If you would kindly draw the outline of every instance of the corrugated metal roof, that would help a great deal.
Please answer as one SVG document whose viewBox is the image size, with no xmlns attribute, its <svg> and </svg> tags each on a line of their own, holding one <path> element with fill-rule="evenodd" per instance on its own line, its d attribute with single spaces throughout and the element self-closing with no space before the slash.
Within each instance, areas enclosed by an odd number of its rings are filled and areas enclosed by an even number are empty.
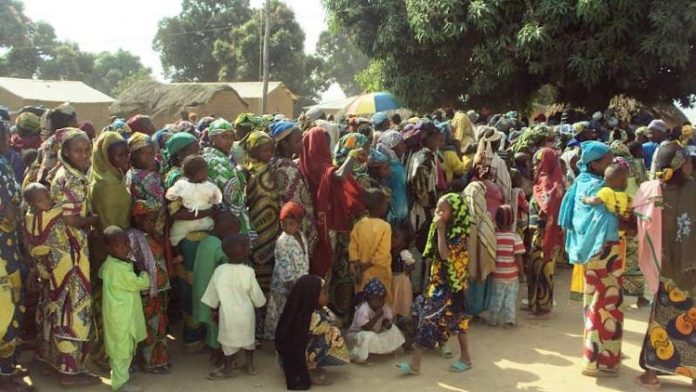
<svg viewBox="0 0 696 392">
<path fill-rule="evenodd" d="M 263 82 L 233 82 L 228 84 L 235 89 L 242 98 L 254 98 L 261 99 L 263 92 Z M 268 91 L 269 93 L 280 87 L 284 88 L 292 97 L 294 101 L 299 98 L 289 90 L 282 82 L 278 81 L 269 81 L 268 86 Z"/>
<path fill-rule="evenodd" d="M 115 100 L 109 96 L 79 81 L 52 81 L 25 79 L 6 78 L 0 77 L 0 88 L 4 89 L 15 95 L 28 100 L 33 100 L 57 102 L 88 103 L 114 102 Z"/>
</svg>

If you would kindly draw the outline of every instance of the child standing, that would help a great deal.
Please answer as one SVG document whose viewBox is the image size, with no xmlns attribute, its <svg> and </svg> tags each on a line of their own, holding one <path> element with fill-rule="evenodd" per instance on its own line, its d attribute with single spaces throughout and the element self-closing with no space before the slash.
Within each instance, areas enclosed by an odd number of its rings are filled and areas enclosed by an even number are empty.
<svg viewBox="0 0 696 392">
<path fill-rule="evenodd" d="M 157 230 L 157 224 L 161 209 L 159 203 L 143 200 L 136 200 L 131 211 L 131 222 L 132 228 L 127 231 L 132 250 L 132 258 L 138 270 L 148 272 L 150 279 L 150 288 L 142 293 L 147 332 L 147 339 L 141 344 L 143 360 L 142 368 L 145 372 L 153 374 L 164 374 L 169 373 L 169 354 L 167 348 L 167 327 L 168 323 L 167 310 L 169 299 L 170 282 L 164 255 L 164 244 L 163 239 Z"/>
<path fill-rule="evenodd" d="M 274 339 L 278 321 L 285 305 L 286 300 L 295 282 L 302 276 L 309 273 L 309 261 L 308 244 L 304 233 L 300 230 L 304 215 L 304 210 L 301 205 L 290 200 L 282 208 L 280 212 L 281 227 L 283 231 L 276 242 L 275 253 L 275 262 L 271 284 L 271 289 L 266 314 L 264 330 L 264 338 L 270 340 Z"/>
<path fill-rule="evenodd" d="M 526 251 L 522 239 L 513 227 L 514 220 L 514 211 L 510 205 L 501 205 L 498 209 L 496 215 L 496 222 L 497 226 L 496 237 L 497 247 L 495 269 L 492 275 L 492 293 L 489 326 L 497 326 L 500 318 L 506 328 L 515 326 L 517 301 L 519 289 L 519 280 L 523 279 L 524 273 L 523 255 Z"/>
<path fill-rule="evenodd" d="M 111 381 L 113 390 L 124 392 L 138 392 L 143 389 L 130 381 L 129 369 L 138 343 L 146 338 L 147 334 L 140 291 L 150 289 L 150 278 L 147 272 L 143 271 L 138 275 L 134 272 L 133 263 L 128 260 L 131 248 L 127 232 L 116 226 L 109 226 L 104 231 L 103 236 L 108 255 L 99 272 L 99 277 L 103 282 L 102 313 L 103 317 L 105 346 L 111 369 Z"/>
<path fill-rule="evenodd" d="M 395 316 L 410 317 L 413 298 L 413 290 L 410 276 L 415 264 L 415 258 L 408 248 L 409 240 L 409 231 L 402 225 L 398 225 L 392 228 L 392 234 L 391 255 L 392 261 L 391 265 L 392 275 L 392 285 L 391 290 L 393 301 L 392 309 Z"/>
<path fill-rule="evenodd" d="M 366 189 L 363 200 L 369 210 L 369 215 L 356 222 L 351 232 L 349 247 L 349 260 L 355 271 L 355 292 L 362 292 L 366 282 L 376 277 L 387 287 L 392 287 L 391 254 L 391 226 L 384 219 L 389 207 L 388 198 L 382 190 L 377 188 Z M 387 291 L 387 303 L 392 303 L 391 293 Z"/>
<path fill-rule="evenodd" d="M 384 302 L 388 291 L 382 282 L 377 278 L 373 278 L 366 284 L 363 294 L 363 300 L 357 308 L 351 325 L 346 334 L 347 340 L 352 344 L 351 357 L 354 363 L 365 364 L 370 354 L 387 354 L 396 350 L 405 342 L 405 338 L 397 326 L 392 323 L 393 315 L 390 307 Z"/>
<path fill-rule="evenodd" d="M 191 155 L 184 159 L 183 166 L 183 172 L 185 177 L 178 181 L 166 191 L 166 198 L 170 201 L 180 200 L 185 208 L 197 214 L 200 211 L 207 210 L 214 206 L 222 203 L 222 194 L 219 188 L 214 184 L 207 180 L 208 176 L 208 167 L 204 158 L 198 155 Z M 206 217 L 190 220 L 175 220 L 170 231 L 170 241 L 173 246 L 177 246 L 181 240 L 185 238 L 187 234 L 196 231 L 208 231 L 213 229 L 214 223 L 213 219 L 208 216 Z"/>
<path fill-rule="evenodd" d="M 226 379 L 232 376 L 233 357 L 239 350 L 244 350 L 246 361 L 246 369 L 249 374 L 253 375 L 257 373 L 254 363 L 255 335 L 255 309 L 264 306 L 266 302 L 264 295 L 256 279 L 254 270 L 250 267 L 240 264 L 249 256 L 249 237 L 241 235 L 232 235 L 225 238 L 222 243 L 222 248 L 230 263 L 221 265 L 216 269 L 204 294 L 201 301 L 212 308 L 219 308 L 219 325 L 218 340 L 221 345 L 225 356 L 223 365 L 219 367 L 209 374 L 209 379 L 214 380 Z"/>
</svg>

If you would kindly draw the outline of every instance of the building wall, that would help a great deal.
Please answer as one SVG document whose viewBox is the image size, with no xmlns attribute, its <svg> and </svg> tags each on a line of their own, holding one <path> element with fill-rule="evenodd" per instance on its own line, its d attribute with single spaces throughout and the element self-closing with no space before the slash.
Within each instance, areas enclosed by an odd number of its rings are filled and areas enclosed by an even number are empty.
<svg viewBox="0 0 696 392">
<path fill-rule="evenodd" d="M 109 113 L 110 102 L 102 103 L 70 103 L 75 109 L 79 120 L 88 120 L 92 122 L 97 130 L 101 129 L 110 122 Z M 38 106 L 42 105 L 50 109 L 56 107 L 66 102 L 48 101 L 24 99 L 8 92 L 9 91 L 0 88 L 0 104 L 9 107 L 11 111 L 16 111 L 25 106 Z"/>
<path fill-rule="evenodd" d="M 278 88 L 275 90 L 270 92 L 267 108 L 267 113 L 281 113 L 289 118 L 294 118 L 294 102 L 290 96 L 282 88 Z M 249 111 L 257 114 L 261 114 L 261 98 L 243 97 L 245 101 L 249 104 Z"/>
</svg>

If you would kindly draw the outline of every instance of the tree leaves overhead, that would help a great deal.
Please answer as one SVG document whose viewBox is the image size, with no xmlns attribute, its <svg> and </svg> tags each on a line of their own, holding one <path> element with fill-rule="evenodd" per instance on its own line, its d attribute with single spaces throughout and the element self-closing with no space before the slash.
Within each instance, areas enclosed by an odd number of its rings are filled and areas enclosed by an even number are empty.
<svg viewBox="0 0 696 392">
<path fill-rule="evenodd" d="M 438 105 L 449 104 L 496 108 L 525 107 L 543 85 L 552 85 L 559 101 L 595 108 L 605 106 L 612 96 L 622 94 L 634 97 L 646 103 L 679 101 L 688 105 L 690 96 L 696 88 L 696 3 L 689 0 L 536 0 L 514 1 L 491 0 L 323 0 L 333 26 L 341 30 L 368 56 L 379 63 L 381 86 L 399 95 L 413 109 L 426 110 Z"/>
<path fill-rule="evenodd" d="M 319 71 L 319 80 L 325 80 L 329 84 L 336 82 L 348 96 L 357 95 L 366 87 L 369 82 L 365 83 L 357 80 L 357 75 L 368 68 L 369 59 L 352 44 L 344 33 L 331 30 L 322 32 L 316 46 L 316 56 L 322 59 L 322 66 Z"/>
<path fill-rule="evenodd" d="M 184 0 L 182 4 L 182 11 L 179 15 L 161 20 L 157 33 L 153 41 L 153 47 L 160 55 L 165 77 L 177 81 L 194 81 L 209 82 L 218 80 L 218 72 L 224 64 L 219 62 L 213 55 L 214 43 L 219 40 L 226 40 L 231 30 L 243 25 L 251 18 L 252 14 L 248 0 Z"/>
</svg>

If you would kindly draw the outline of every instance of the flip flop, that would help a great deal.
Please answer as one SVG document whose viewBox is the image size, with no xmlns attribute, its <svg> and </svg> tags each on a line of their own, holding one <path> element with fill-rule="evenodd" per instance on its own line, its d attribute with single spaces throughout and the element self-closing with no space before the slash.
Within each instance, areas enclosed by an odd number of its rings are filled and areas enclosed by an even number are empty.
<svg viewBox="0 0 696 392">
<path fill-rule="evenodd" d="M 460 373 L 469 370 L 473 367 L 473 364 L 467 364 L 461 361 L 457 361 L 453 363 L 452 363 L 449 368 L 448 370 L 451 372 L 456 373 Z"/>
<path fill-rule="evenodd" d="M 443 358 L 444 358 L 448 359 L 453 357 L 454 355 L 447 345 L 443 345 L 438 348 L 439 355 Z"/>
<path fill-rule="evenodd" d="M 414 370 L 408 362 L 402 362 L 395 366 L 400 369 L 402 375 L 418 375 L 419 371 Z"/>
<path fill-rule="evenodd" d="M 660 383 L 659 379 L 654 383 L 645 383 L 641 380 L 641 376 L 639 376 L 634 378 L 634 382 L 638 385 L 645 389 L 651 390 L 654 391 L 660 391 L 661 387 L 661 383 Z"/>
</svg>

